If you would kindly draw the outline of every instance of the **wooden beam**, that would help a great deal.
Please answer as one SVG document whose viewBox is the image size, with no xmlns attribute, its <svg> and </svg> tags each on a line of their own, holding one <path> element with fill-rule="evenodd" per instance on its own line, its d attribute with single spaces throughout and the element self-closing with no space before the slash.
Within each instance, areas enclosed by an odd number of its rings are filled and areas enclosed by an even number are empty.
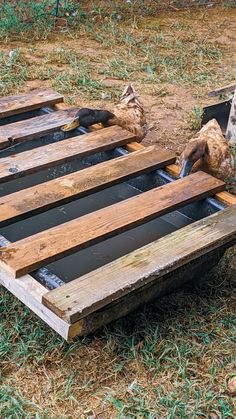
<svg viewBox="0 0 236 419">
<path fill-rule="evenodd" d="M 175 161 L 175 156 L 170 152 L 155 146 L 151 146 L 125 156 L 116 158 L 79 171 L 49 181 L 8 195 L 0 198 L 0 225 L 2 226 L 50 209 L 56 206 L 61 205 L 81 197 L 98 191 L 129 179 L 165 166 L 170 163 Z"/>
<path fill-rule="evenodd" d="M 60 93 L 55 92 L 51 89 L 35 89 L 28 93 L 5 97 L 0 99 L 0 118 L 5 118 L 14 115 L 33 110 L 41 108 L 45 106 L 51 106 L 61 102 L 63 102 L 63 97 Z"/>
<path fill-rule="evenodd" d="M 235 146 L 236 144 L 236 88 L 234 94 L 232 101 L 230 113 L 227 126 L 226 133 L 226 138 L 231 146 Z"/>
<path fill-rule="evenodd" d="M 70 121 L 76 110 L 77 109 L 73 108 L 65 110 L 50 113 L 45 115 L 32 118 L 1 126 L 0 127 L 0 150 L 10 145 L 21 142 L 26 140 L 30 140 L 41 137 L 47 134 L 54 132 L 64 125 Z"/>
<path fill-rule="evenodd" d="M 109 323 L 129 314 L 134 310 L 155 299 L 155 306 L 158 306 L 158 302 L 162 296 L 173 292 L 185 284 L 185 283 L 200 279 L 199 275 L 199 271 L 204 272 L 205 275 L 215 266 L 223 255 L 224 251 L 230 246 L 230 242 L 228 242 L 225 247 L 221 247 L 203 255 L 195 260 L 193 260 L 172 272 L 164 274 L 159 280 L 154 276 L 151 281 L 151 282 L 126 294 L 122 297 L 89 314 L 81 319 L 77 322 L 71 324 L 71 326 L 80 324 L 80 329 L 78 333 L 81 337 L 89 334 Z"/>
<path fill-rule="evenodd" d="M 224 189 L 224 183 L 202 172 L 198 172 L 187 177 L 143 193 L 136 196 L 73 220 L 26 238 L 0 249 L 0 265 L 11 272 L 14 276 L 18 277 L 34 270 L 46 264 L 86 247 L 145 223 L 157 217 L 173 211 L 190 203 L 207 197 L 212 195 L 216 192 Z"/>
<path fill-rule="evenodd" d="M 224 191 L 223 192 L 219 192 L 215 194 L 215 198 L 220 202 L 225 205 L 230 206 L 236 205 L 236 196 L 228 192 Z M 178 165 L 174 164 L 170 164 L 165 167 L 165 171 L 171 175 L 172 176 L 177 178 L 180 170 Z M 134 142 L 127 144 L 126 149 L 130 152 L 132 152 L 143 149 L 144 147 L 142 144 Z"/>
<path fill-rule="evenodd" d="M 15 178 L 23 176 L 27 174 L 33 173 L 49 167 L 54 167 L 65 162 L 91 155 L 101 151 L 112 149 L 118 146 L 124 145 L 136 137 L 135 135 L 116 126 L 113 126 L 102 130 L 75 137 L 55 143 L 49 144 L 35 149 L 12 155 L 8 157 L 1 158 L 0 165 L 0 183 L 11 180 Z"/>
<path fill-rule="evenodd" d="M 236 87 L 236 83 L 235 83 L 219 88 L 218 88 L 209 92 L 208 95 L 209 97 L 213 97 L 221 95 L 219 94 L 233 93 Z"/>
<path fill-rule="evenodd" d="M 232 207 L 196 222 L 170 234 L 127 255 L 107 265 L 79 278 L 72 281 L 55 290 L 49 292 L 43 296 L 43 303 L 55 313 L 62 318 L 72 323 L 99 309 L 112 301 L 114 301 L 128 293 L 145 285 L 155 280 L 161 283 L 161 279 L 165 274 L 173 271 L 185 264 L 200 257 L 201 256 L 228 243 L 232 245 L 236 242 L 236 207 Z"/>
<path fill-rule="evenodd" d="M 70 333 L 70 324 L 57 316 L 50 310 L 45 307 L 42 303 L 42 297 L 48 290 L 44 287 L 31 276 L 29 275 L 25 275 L 18 279 L 16 279 L 6 271 L 0 269 L 0 283 L 13 294 L 16 298 L 22 302 L 34 312 L 52 328 L 58 333 L 65 339 L 68 340 L 69 334 L 73 336 L 73 329 Z M 77 333 L 79 333 L 79 328 L 77 328 Z"/>
</svg>

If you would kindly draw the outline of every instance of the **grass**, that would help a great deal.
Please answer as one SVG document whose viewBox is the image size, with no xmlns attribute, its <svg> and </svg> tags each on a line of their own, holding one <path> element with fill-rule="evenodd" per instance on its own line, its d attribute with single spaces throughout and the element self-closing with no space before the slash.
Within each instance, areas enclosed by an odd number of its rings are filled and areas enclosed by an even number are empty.
<svg viewBox="0 0 236 419">
<path fill-rule="evenodd" d="M 96 335 L 82 340 L 78 339 L 74 344 L 67 344 L 4 290 L 1 295 L 1 320 L 0 363 L 1 367 L 0 396 L 3 401 L 2 408 L 6 418 L 11 413 L 13 417 L 30 417 L 30 412 L 37 412 L 38 417 L 55 417 L 60 413 L 60 417 L 70 417 L 94 410 L 103 417 L 126 418 L 192 418 L 207 417 L 213 411 L 221 418 L 234 418 L 234 402 L 227 390 L 226 381 L 235 371 L 236 348 L 235 344 L 236 320 L 234 308 L 234 290 L 236 275 L 232 275 L 232 251 L 226 256 L 210 275 L 203 277 L 197 286 L 186 286 L 183 290 L 164 298 L 159 302 L 147 306 L 99 331 Z"/>
<path fill-rule="evenodd" d="M 198 285 L 190 285 L 172 295 L 161 299 L 100 330 L 92 336 L 67 344 L 15 298 L 1 287 L 0 294 L 0 417 L 9 418 L 107 418 L 134 419 L 139 418 L 160 419 L 210 418 L 213 413 L 222 419 L 235 418 L 235 404 L 227 388 L 227 379 L 236 374 L 235 257 L 233 248 L 211 274 L 204 276 L 201 271 Z M 136 1 L 130 5 L 125 2 L 95 3 L 91 15 L 85 8 L 74 15 L 74 2 L 67 2 L 67 9 L 62 9 L 62 15 L 69 13 L 69 28 L 67 33 L 61 34 L 52 30 L 51 19 L 42 32 L 40 26 L 19 26 L 0 20 L 1 51 L 0 56 L 0 95 L 8 95 L 35 87 L 52 86 L 64 94 L 70 103 L 88 106 L 111 106 L 128 81 L 132 81 L 146 103 L 149 121 L 157 123 L 157 130 L 153 132 L 152 141 L 175 149 L 198 129 L 201 111 L 199 97 L 205 100 L 208 88 L 224 85 L 233 80 L 232 48 L 218 40 L 223 24 L 226 39 L 232 32 L 232 11 L 207 11 L 150 16 L 153 11 L 145 2 Z M 14 17 L 17 10 L 7 13 L 1 8 L 0 16 Z M 26 41 L 14 41 L 16 34 Z M 48 41 L 38 41 L 47 36 Z"/>
</svg>

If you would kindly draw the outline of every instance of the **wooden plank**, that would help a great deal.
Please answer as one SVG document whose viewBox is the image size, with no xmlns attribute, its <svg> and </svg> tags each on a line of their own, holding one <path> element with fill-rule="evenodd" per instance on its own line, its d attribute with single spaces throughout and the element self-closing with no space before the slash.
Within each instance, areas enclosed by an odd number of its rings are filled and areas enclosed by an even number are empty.
<svg viewBox="0 0 236 419">
<path fill-rule="evenodd" d="M 196 222 L 170 234 L 111 263 L 69 283 L 44 295 L 42 300 L 44 304 L 60 317 L 72 323 L 132 291 L 141 287 L 155 280 L 161 283 L 161 279 L 165 274 L 173 271 L 187 263 L 198 258 L 203 255 L 228 243 L 232 245 L 236 242 L 236 207 L 232 207 Z"/>
<path fill-rule="evenodd" d="M 236 196 L 228 192 L 224 191 L 223 192 L 219 192 L 214 195 L 217 200 L 225 205 L 230 206 L 236 205 Z M 174 164 L 170 164 L 165 167 L 165 171 L 171 175 L 172 176 L 177 178 L 179 174 L 180 169 L 178 165 Z M 144 147 L 142 144 L 134 142 L 127 144 L 126 149 L 130 152 L 135 152 L 135 151 L 143 149 Z"/>
<path fill-rule="evenodd" d="M 73 325 L 73 327 L 66 321 L 60 318 L 42 304 L 42 297 L 48 290 L 44 287 L 31 276 L 29 275 L 25 275 L 18 279 L 13 278 L 10 274 L 5 271 L 0 269 L 0 285 L 2 285 L 14 295 L 14 296 L 28 307 L 53 329 L 65 339 L 70 341 L 76 334 L 81 334 L 82 328 L 81 322 L 78 322 Z"/>
<path fill-rule="evenodd" d="M 75 137 L 55 143 L 50 144 L 31 150 L 0 159 L 0 183 L 28 174 L 36 172 L 49 167 L 54 167 L 64 162 L 68 162 L 77 158 L 81 158 L 104 150 L 108 150 L 125 144 L 135 138 L 135 135 L 116 126 L 106 128 L 101 131 L 94 132 Z"/>
<path fill-rule="evenodd" d="M 202 199 L 224 189 L 224 183 L 202 172 L 198 172 L 187 177 L 151 190 L 136 196 L 73 220 L 26 238 L 0 249 L 0 265 L 17 277 L 30 272 L 48 263 L 81 249 L 115 235 L 128 230 L 181 207 L 194 201 Z"/>
<path fill-rule="evenodd" d="M 176 160 L 173 153 L 155 146 L 151 146 L 125 156 L 110 160 L 85 169 L 78 172 L 72 173 L 12 194 L 0 198 L 0 225 L 5 225 L 57 206 L 71 201 L 75 199 L 111 186 L 115 184 L 128 179 L 162 167 Z"/>
<path fill-rule="evenodd" d="M 230 113 L 227 126 L 226 133 L 226 138 L 231 146 L 235 146 L 236 144 L 236 88 L 234 94 L 232 101 Z"/>
<path fill-rule="evenodd" d="M 70 121 L 76 110 L 72 108 L 71 109 L 54 112 L 45 115 L 32 118 L 1 126 L 0 127 L 0 150 L 10 145 L 26 140 L 30 140 L 41 137 L 47 134 L 54 132 L 64 125 Z"/>
<path fill-rule="evenodd" d="M 236 87 L 236 83 L 235 83 L 219 88 L 218 88 L 214 90 L 209 92 L 208 95 L 210 97 L 214 97 L 220 95 L 220 94 L 233 93 Z"/>
<path fill-rule="evenodd" d="M 230 246 L 230 241 L 223 247 L 221 247 L 203 255 L 195 260 L 193 260 L 172 272 L 164 274 L 159 281 L 152 277 L 151 282 L 126 294 L 120 298 L 89 314 L 81 319 L 77 322 L 71 324 L 71 326 L 76 325 L 81 321 L 81 327 L 78 332 L 79 336 L 85 336 L 110 323 L 128 314 L 153 300 L 155 301 L 155 305 L 157 308 L 159 300 L 162 296 L 173 292 L 188 282 L 200 280 L 199 271 L 203 272 L 206 274 L 215 266 L 223 255 L 224 251 Z"/>
<path fill-rule="evenodd" d="M 63 97 L 60 93 L 55 92 L 51 89 L 35 89 L 28 93 L 10 96 L 5 97 L 0 99 L 0 118 L 3 118 L 18 114 L 40 108 L 46 106 L 51 106 L 61 102 L 63 102 Z"/>
</svg>

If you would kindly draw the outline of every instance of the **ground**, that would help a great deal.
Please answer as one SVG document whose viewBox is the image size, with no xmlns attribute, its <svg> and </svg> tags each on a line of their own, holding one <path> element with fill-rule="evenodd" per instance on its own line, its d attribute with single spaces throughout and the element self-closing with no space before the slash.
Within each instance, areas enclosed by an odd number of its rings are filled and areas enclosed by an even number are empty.
<svg viewBox="0 0 236 419">
<path fill-rule="evenodd" d="M 236 414 L 234 399 L 227 389 L 227 380 L 236 374 L 236 344 L 235 289 L 236 275 L 235 254 L 232 248 L 212 273 L 206 276 L 199 272 L 199 282 L 149 305 L 99 331 L 90 337 L 67 344 L 5 290 L 0 289 L 1 312 L 0 333 L 0 416 L 4 418 L 185 418 L 233 418 Z M 51 86 L 64 94 L 68 102 L 80 106 L 92 106 L 110 108 L 128 81 L 133 83 L 144 102 L 147 112 L 149 131 L 144 143 L 157 143 L 178 152 L 198 128 L 202 104 L 214 102 L 207 97 L 208 90 L 235 81 L 236 63 L 235 24 L 236 10 L 223 7 L 159 13 L 155 16 L 139 15 L 106 14 L 97 8 L 88 20 L 83 21 L 76 29 L 57 29 L 44 40 L 34 40 L 22 35 L 21 41 L 3 38 L 0 47 L 0 94 L 4 95 L 22 91 L 28 91 L 36 87 Z"/>
</svg>

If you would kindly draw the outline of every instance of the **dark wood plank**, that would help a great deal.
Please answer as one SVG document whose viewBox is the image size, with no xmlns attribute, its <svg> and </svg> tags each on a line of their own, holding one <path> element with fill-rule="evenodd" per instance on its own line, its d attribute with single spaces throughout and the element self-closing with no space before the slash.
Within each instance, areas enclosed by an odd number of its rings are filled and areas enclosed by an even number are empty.
<svg viewBox="0 0 236 419">
<path fill-rule="evenodd" d="M 46 106 L 51 106 L 61 102 L 63 102 L 63 97 L 60 93 L 55 92 L 51 89 L 35 89 L 28 93 L 11 96 L 3 97 L 5 98 L 0 98 L 0 118 L 3 118 L 22 113 L 36 109 Z"/>
<path fill-rule="evenodd" d="M 0 249 L 0 265 L 11 272 L 14 276 L 18 277 L 34 270 L 50 262 L 93 244 L 142 224 L 164 214 L 168 213 L 193 201 L 201 199 L 213 194 L 224 188 L 224 183 L 203 172 L 198 172 L 185 178 L 155 189 L 102 209 L 24 239 Z"/>
<path fill-rule="evenodd" d="M 69 202 L 75 199 L 111 186 L 120 182 L 136 176 L 165 166 L 175 161 L 175 157 L 173 153 L 155 146 L 151 146 L 140 150 L 131 154 L 104 162 L 77 172 L 69 174 L 15 193 L 0 198 L 0 225 L 6 225 L 10 223 L 47 210 L 59 205 Z"/>
<path fill-rule="evenodd" d="M 33 173 L 49 167 L 54 167 L 65 162 L 67 162 L 79 157 L 84 157 L 105 150 L 111 149 L 125 144 L 135 138 L 135 135 L 117 126 L 113 126 L 105 129 L 78 136 L 65 140 L 47 145 L 31 150 L 0 159 L 0 183 L 10 180 L 14 178 L 23 176 L 27 174 Z"/>
<path fill-rule="evenodd" d="M 72 281 L 50 292 L 43 296 L 43 303 L 55 313 L 62 318 L 72 323 L 83 317 L 129 293 L 154 281 L 158 281 L 159 285 L 159 294 L 162 287 L 162 280 L 163 276 L 215 249 L 220 248 L 228 243 L 232 246 L 236 241 L 236 207 L 232 207 L 196 222 L 170 234 L 111 263 L 88 274 Z"/>
<path fill-rule="evenodd" d="M 59 129 L 65 124 L 69 122 L 71 118 L 75 113 L 76 109 L 71 108 L 71 109 L 53 112 L 52 113 L 9 124 L 0 127 L 0 150 L 10 145 L 26 140 L 30 140 L 41 137 L 45 135 L 53 132 Z"/>
</svg>

